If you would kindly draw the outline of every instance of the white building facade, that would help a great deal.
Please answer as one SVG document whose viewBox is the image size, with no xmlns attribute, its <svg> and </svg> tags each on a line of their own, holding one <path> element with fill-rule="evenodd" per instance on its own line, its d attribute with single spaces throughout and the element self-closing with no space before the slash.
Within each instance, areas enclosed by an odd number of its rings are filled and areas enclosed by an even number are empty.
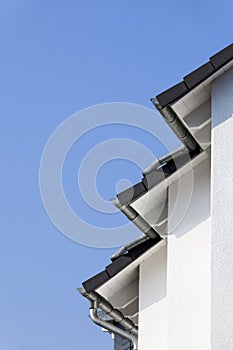
<svg viewBox="0 0 233 350">
<path fill-rule="evenodd" d="M 111 333 L 127 338 L 136 350 L 233 350 L 233 150 L 233 44 L 214 55 L 206 63 L 185 77 L 182 82 L 160 94 L 152 101 L 184 145 L 181 149 L 160 159 L 144 172 L 142 182 L 118 195 L 115 204 L 144 234 L 139 239 L 125 246 L 112 258 L 112 262 L 103 271 L 84 282 L 80 292 L 91 301 L 91 311 L 101 309 L 108 315 L 108 321 L 98 321 L 98 312 L 92 319 Z M 120 345 L 114 349 L 123 350 Z"/>
</svg>

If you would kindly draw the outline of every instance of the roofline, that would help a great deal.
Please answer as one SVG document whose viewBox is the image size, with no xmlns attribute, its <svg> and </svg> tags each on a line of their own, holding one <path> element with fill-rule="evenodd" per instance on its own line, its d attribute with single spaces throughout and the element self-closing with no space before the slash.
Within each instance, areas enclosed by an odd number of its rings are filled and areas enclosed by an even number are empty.
<svg viewBox="0 0 233 350">
<path fill-rule="evenodd" d="M 102 296 L 98 293 L 94 291 L 88 293 L 82 288 L 77 288 L 78 292 L 87 299 L 92 302 L 98 300 L 98 306 L 104 313 L 108 315 L 116 322 L 122 325 L 125 329 L 129 331 L 135 335 L 138 335 L 138 329 L 132 320 L 131 320 L 127 317 L 124 316 L 120 310 L 114 308 L 111 303 L 110 303 Z"/>
<path fill-rule="evenodd" d="M 211 57 L 206 63 L 184 77 L 183 81 L 166 90 L 158 95 L 152 101 L 161 114 L 186 147 L 183 154 L 175 150 L 174 155 L 170 154 L 162 158 L 161 162 L 157 161 L 148 169 L 144 172 L 142 181 L 130 188 L 118 194 L 117 197 L 120 209 L 123 207 L 127 209 L 134 209 L 129 205 L 145 194 L 151 189 L 158 185 L 177 172 L 180 168 L 184 167 L 191 161 L 198 156 L 202 157 L 208 150 L 203 151 L 200 146 L 171 107 L 172 104 L 176 102 L 206 80 L 216 73 L 233 59 L 233 44 L 231 44 Z M 84 291 L 85 296 L 89 295 L 116 275 L 140 257 L 154 246 L 159 246 L 164 240 L 158 234 L 153 238 L 148 238 L 144 241 L 144 237 L 140 238 L 124 247 L 117 255 L 112 262 L 102 271 L 89 279 L 83 283 Z M 185 159 L 189 155 L 189 160 Z M 136 224 L 132 218 L 130 220 Z"/>
<path fill-rule="evenodd" d="M 157 101 L 161 108 L 163 108 L 168 105 L 175 102 L 188 93 L 203 82 L 212 75 L 216 73 L 218 70 L 222 68 L 227 64 L 233 59 L 233 45 L 232 43 L 214 55 L 210 57 L 208 62 L 205 63 L 184 77 L 182 81 L 166 90 L 156 96 Z"/>
<path fill-rule="evenodd" d="M 158 98 L 151 98 L 151 100 L 153 104 L 160 113 L 164 119 L 172 129 L 173 131 L 181 141 L 187 148 L 188 150 L 192 151 L 201 149 L 201 147 L 194 137 L 192 135 L 189 130 L 180 119 L 173 109 L 168 105 L 164 107 L 162 107 L 157 99 Z"/>
<path fill-rule="evenodd" d="M 190 150 L 200 149 L 201 147 L 195 138 L 190 132 L 189 128 L 182 121 L 172 108 L 173 104 L 181 99 L 190 92 L 201 84 L 206 80 L 217 73 L 221 69 L 232 61 L 233 57 L 233 44 L 231 44 L 222 50 L 210 57 L 209 61 L 199 67 L 184 77 L 182 81 L 159 94 L 155 98 L 151 98 L 152 102 L 156 108 L 184 145 Z"/>
<path fill-rule="evenodd" d="M 165 156 L 161 157 L 143 172 L 143 176 L 142 180 L 138 183 L 117 194 L 117 198 L 121 206 L 127 205 L 131 204 L 145 194 L 150 190 L 164 181 L 185 165 L 192 160 L 201 153 L 204 151 L 197 149 L 190 151 L 184 147 L 183 148 L 179 148 Z"/>
<path fill-rule="evenodd" d="M 148 250 L 163 240 L 161 237 L 145 220 L 141 223 L 142 218 L 130 205 L 135 199 L 134 195 L 132 201 L 132 191 L 134 191 L 135 185 L 117 196 L 118 200 L 116 204 L 119 209 L 140 229 L 146 234 L 149 232 L 154 233 L 149 238 L 145 239 L 141 236 L 134 241 L 123 247 L 120 252 L 116 252 L 116 256 L 112 256 L 113 261 L 100 272 L 83 282 L 83 287 L 88 294 L 103 285 L 138 258 Z M 144 178 L 140 184 L 146 189 L 141 195 L 145 194 L 147 192 L 152 188 L 159 184 L 171 175 L 175 174 L 179 169 L 185 166 L 197 156 L 196 152 L 191 153 L 184 149 L 184 154 L 178 152 L 174 158 L 170 155 L 166 164 L 158 169 L 152 169 Z M 130 198 L 130 200 L 126 203 L 122 203 L 121 199 Z M 166 157 L 162 158 L 166 160 Z M 124 193 L 128 191 L 130 193 Z"/>
<path fill-rule="evenodd" d="M 158 243 L 162 241 L 161 237 L 158 235 L 155 239 L 150 238 L 139 245 L 134 246 L 129 249 L 127 253 L 118 257 L 107 266 L 100 272 L 82 283 L 83 287 L 87 293 L 93 292 L 98 288 L 107 282 L 125 268 L 136 260 L 143 254 Z"/>
</svg>

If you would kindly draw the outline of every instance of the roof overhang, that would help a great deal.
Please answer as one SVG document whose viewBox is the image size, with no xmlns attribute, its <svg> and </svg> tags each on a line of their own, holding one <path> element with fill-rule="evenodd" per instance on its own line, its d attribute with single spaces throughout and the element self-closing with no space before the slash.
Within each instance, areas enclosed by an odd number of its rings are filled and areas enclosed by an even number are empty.
<svg viewBox="0 0 233 350">
<path fill-rule="evenodd" d="M 127 266 L 123 267 L 114 275 L 105 281 L 99 282 L 100 283 L 98 287 L 91 289 L 90 288 L 89 280 L 83 283 L 83 287 L 88 293 L 95 292 L 102 297 L 108 301 L 113 307 L 121 312 L 124 316 L 128 318 L 137 326 L 138 324 L 138 266 L 145 260 L 152 255 L 162 247 L 163 247 L 166 241 L 162 240 L 160 242 L 152 246 L 139 255 L 136 259 L 131 261 Z M 98 274 L 92 278 L 98 279 Z"/>
<path fill-rule="evenodd" d="M 177 128 L 172 120 L 166 120 L 166 117 L 163 112 L 169 108 L 180 123 L 179 127 L 183 127 L 198 146 L 203 150 L 207 149 L 211 143 L 210 130 L 211 132 L 211 86 L 213 81 L 217 79 L 223 74 L 233 67 L 233 43 L 210 58 L 209 61 L 204 64 L 189 74 L 185 76 L 181 82 L 175 85 L 156 96 L 156 98 L 152 98 L 153 103 L 163 116 L 175 133 L 179 136 L 176 131 Z M 189 148 L 189 145 L 181 134 L 180 140 Z"/>
<path fill-rule="evenodd" d="M 181 139 L 186 147 L 172 153 L 158 160 L 143 172 L 142 181 L 117 195 L 120 207 L 132 207 L 138 214 L 142 218 L 162 236 L 165 231 L 167 219 L 166 205 L 167 201 L 167 190 L 169 186 L 210 156 L 211 140 L 210 136 L 211 120 L 211 83 L 233 67 L 233 43 L 215 55 L 211 57 L 209 61 L 183 78 L 183 81 L 156 96 L 157 107 L 163 116 L 163 108 L 169 108 L 180 124 L 175 124 L 167 120 L 169 124 L 178 135 L 176 127 L 188 132 Z M 83 283 L 83 287 L 87 293 L 96 292 L 111 303 L 113 307 L 119 310 L 137 326 L 138 320 L 138 266 L 166 243 L 164 239 L 150 239 L 139 241 L 121 254 L 101 272 Z M 189 145 L 196 146 L 189 148 Z"/>
</svg>

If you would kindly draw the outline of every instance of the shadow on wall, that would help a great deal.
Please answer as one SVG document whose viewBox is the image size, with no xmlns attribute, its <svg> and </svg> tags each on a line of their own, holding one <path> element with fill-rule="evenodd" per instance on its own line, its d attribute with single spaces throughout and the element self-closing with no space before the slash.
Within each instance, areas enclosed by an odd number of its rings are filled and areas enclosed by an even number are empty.
<svg viewBox="0 0 233 350">
<path fill-rule="evenodd" d="M 182 175 L 182 185 L 180 185 L 178 181 L 174 182 L 169 188 L 169 228 L 168 230 L 170 235 L 174 234 L 178 238 L 186 234 L 203 222 L 210 216 L 210 159 L 206 159 L 193 169 L 193 179 L 191 184 L 190 181 L 190 174 Z M 187 191 L 191 195 L 189 203 L 187 203 L 187 199 L 183 200 L 183 198 L 187 197 Z"/>
<path fill-rule="evenodd" d="M 212 102 L 212 128 L 214 128 L 232 117 L 232 111 L 233 89 L 233 67 L 228 72 L 219 77 L 217 80 L 212 83 L 212 97 L 213 95 Z"/>
<path fill-rule="evenodd" d="M 155 304 L 161 301 L 167 297 L 167 245 L 162 246 L 156 253 L 151 256 L 140 265 L 140 272 L 139 293 L 140 297 L 139 300 L 140 304 L 139 307 L 140 311 L 141 311 L 149 307 L 153 304 Z"/>
</svg>

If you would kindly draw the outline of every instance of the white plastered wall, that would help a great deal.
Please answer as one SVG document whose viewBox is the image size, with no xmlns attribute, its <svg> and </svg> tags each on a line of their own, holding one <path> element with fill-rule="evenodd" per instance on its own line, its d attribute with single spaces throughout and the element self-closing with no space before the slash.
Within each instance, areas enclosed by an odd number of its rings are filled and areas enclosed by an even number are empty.
<svg viewBox="0 0 233 350">
<path fill-rule="evenodd" d="M 212 182 L 211 203 L 212 228 L 211 257 L 211 350 L 233 350 L 233 116 L 233 70 L 232 68 L 212 83 L 212 171 L 211 178 Z"/>
<path fill-rule="evenodd" d="M 210 159 L 207 159 L 193 169 L 193 185 L 190 174 L 184 175 L 182 186 L 179 190 L 181 193 L 181 197 L 178 203 L 174 203 L 177 197 L 178 186 L 178 182 L 173 183 L 170 187 L 169 192 L 169 223 L 171 231 L 168 237 L 168 263 L 167 261 L 168 295 L 169 308 L 168 315 L 168 350 L 206 350 L 210 349 L 210 237 Z M 193 188 L 190 204 L 187 208 L 183 207 L 182 195 L 185 197 L 191 185 Z M 183 220 L 176 226 L 177 217 L 181 216 L 183 210 Z"/>
<path fill-rule="evenodd" d="M 165 244 L 162 248 L 140 264 L 139 271 L 139 350 L 150 350 L 155 349 L 166 350 L 167 338 L 167 297 L 166 299 L 167 291 L 167 248 Z"/>
<path fill-rule="evenodd" d="M 167 238 L 167 245 L 140 265 L 139 284 L 139 350 L 188 350 L 210 350 L 210 217 L 210 200 L 209 196 L 210 188 L 210 160 L 206 159 L 191 171 L 169 187 L 169 197 L 168 201 L 169 211 L 169 218 L 168 225 L 171 231 Z M 190 187 L 194 178 L 191 201 L 188 206 L 187 193 L 190 193 Z M 178 197 L 180 201 L 176 202 L 179 184 L 182 183 Z"/>
</svg>

